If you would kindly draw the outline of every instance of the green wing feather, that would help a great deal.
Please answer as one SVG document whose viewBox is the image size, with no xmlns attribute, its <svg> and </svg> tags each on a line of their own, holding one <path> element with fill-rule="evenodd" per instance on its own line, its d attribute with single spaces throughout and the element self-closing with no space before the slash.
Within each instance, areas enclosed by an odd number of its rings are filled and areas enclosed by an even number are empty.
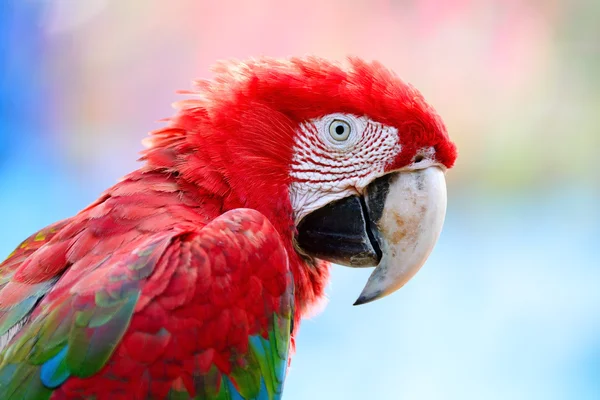
<svg viewBox="0 0 600 400">
<path fill-rule="evenodd" d="M 127 329 L 141 290 L 141 280 L 150 275 L 164 250 L 168 245 L 173 234 L 153 238 L 116 265 L 100 264 L 96 268 L 106 268 L 106 274 L 97 274 L 105 277 L 105 282 L 93 282 L 96 286 L 90 290 L 80 282 L 71 288 L 58 288 L 45 298 L 32 315 L 26 329 L 22 330 L 1 353 L 0 374 L 0 396 L 3 400 L 48 399 L 52 393 L 52 389 L 58 387 L 71 376 L 90 377 L 99 371 L 107 362 Z"/>
<path fill-rule="evenodd" d="M 51 279 L 35 284 L 22 285 L 18 286 L 12 282 L 10 292 L 21 291 L 21 301 L 15 304 L 11 303 L 6 304 L 0 301 L 0 336 L 4 335 L 30 313 L 41 297 L 43 297 L 52 287 L 57 279 Z M 68 219 L 51 225 L 42 229 L 23 241 L 19 245 L 0 265 L 0 291 L 10 283 L 16 271 L 25 261 L 30 256 L 43 246 L 47 244 L 59 231 L 63 227 L 68 223 Z"/>
</svg>

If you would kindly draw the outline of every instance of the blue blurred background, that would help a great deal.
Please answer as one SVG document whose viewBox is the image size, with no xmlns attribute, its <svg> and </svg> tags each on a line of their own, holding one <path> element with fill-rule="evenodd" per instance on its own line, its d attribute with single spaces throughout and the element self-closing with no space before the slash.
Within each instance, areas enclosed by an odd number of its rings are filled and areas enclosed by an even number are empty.
<svg viewBox="0 0 600 400">
<path fill-rule="evenodd" d="M 153 121 L 171 115 L 170 103 L 179 99 L 174 90 L 187 88 L 193 78 L 210 76 L 209 67 L 216 59 L 262 55 L 283 56 L 310 53 L 338 59 L 350 54 L 379 60 L 418 87 L 443 116 L 460 151 L 458 165 L 448 173 L 449 203 L 447 221 L 438 246 L 422 271 L 397 294 L 370 305 L 351 307 L 370 271 L 334 268 L 327 309 L 303 323 L 286 388 L 285 399 L 600 399 L 600 170 L 596 161 L 600 143 L 600 2 L 593 0 L 375 0 L 233 1 L 43 0 L 5 1 L 0 6 L 0 259 L 28 235 L 47 224 L 75 213 L 135 166 L 141 138 L 161 125 Z"/>
</svg>

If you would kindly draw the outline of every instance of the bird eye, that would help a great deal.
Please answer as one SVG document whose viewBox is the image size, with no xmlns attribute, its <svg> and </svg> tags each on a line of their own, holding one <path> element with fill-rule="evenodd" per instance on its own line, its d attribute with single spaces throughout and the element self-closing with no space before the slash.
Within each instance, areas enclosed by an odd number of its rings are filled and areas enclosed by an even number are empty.
<svg viewBox="0 0 600 400">
<path fill-rule="evenodd" d="M 332 121 L 329 127 L 329 132 L 332 138 L 337 141 L 343 141 L 347 140 L 350 135 L 351 131 L 351 126 L 347 122 L 342 120 L 337 119 Z"/>
</svg>

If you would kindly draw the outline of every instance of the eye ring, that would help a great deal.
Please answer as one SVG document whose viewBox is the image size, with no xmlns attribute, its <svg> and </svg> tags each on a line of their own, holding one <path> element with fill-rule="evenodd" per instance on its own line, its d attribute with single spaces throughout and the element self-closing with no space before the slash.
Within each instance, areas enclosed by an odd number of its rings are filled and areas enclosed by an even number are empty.
<svg viewBox="0 0 600 400">
<path fill-rule="evenodd" d="M 341 119 L 334 119 L 329 125 L 329 134 L 335 141 L 340 142 L 346 141 L 349 137 L 351 133 L 351 125 L 347 122 Z"/>
</svg>

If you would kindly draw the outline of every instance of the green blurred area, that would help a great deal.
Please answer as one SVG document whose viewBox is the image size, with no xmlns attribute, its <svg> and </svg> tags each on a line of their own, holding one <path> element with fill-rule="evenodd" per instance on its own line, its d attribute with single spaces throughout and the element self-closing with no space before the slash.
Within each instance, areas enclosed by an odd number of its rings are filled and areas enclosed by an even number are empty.
<svg viewBox="0 0 600 400">
<path fill-rule="evenodd" d="M 586 185 L 600 189 L 600 178 L 596 162 L 600 144 L 600 25 L 598 21 L 600 2 L 590 1 L 568 2 L 560 2 L 560 13 L 551 24 L 547 21 L 543 29 L 535 24 L 528 25 L 530 36 L 538 35 L 539 46 L 535 47 L 536 55 L 522 54 L 521 66 L 530 71 L 515 85 L 507 85 L 507 70 L 500 68 L 497 75 L 476 83 L 478 87 L 468 107 L 450 102 L 439 92 L 432 93 L 433 101 L 445 117 L 450 131 L 461 151 L 454 178 L 450 173 L 449 180 L 456 179 L 456 185 L 474 185 L 492 193 L 534 192 L 542 188 L 559 190 L 564 183 Z M 537 12 L 544 16 L 545 7 L 555 2 L 537 2 Z M 507 45 L 519 47 L 518 36 Z M 511 64 L 499 58 L 505 69 Z M 531 57 L 528 64 L 525 57 Z M 517 70 L 515 74 L 524 73 Z"/>
</svg>

